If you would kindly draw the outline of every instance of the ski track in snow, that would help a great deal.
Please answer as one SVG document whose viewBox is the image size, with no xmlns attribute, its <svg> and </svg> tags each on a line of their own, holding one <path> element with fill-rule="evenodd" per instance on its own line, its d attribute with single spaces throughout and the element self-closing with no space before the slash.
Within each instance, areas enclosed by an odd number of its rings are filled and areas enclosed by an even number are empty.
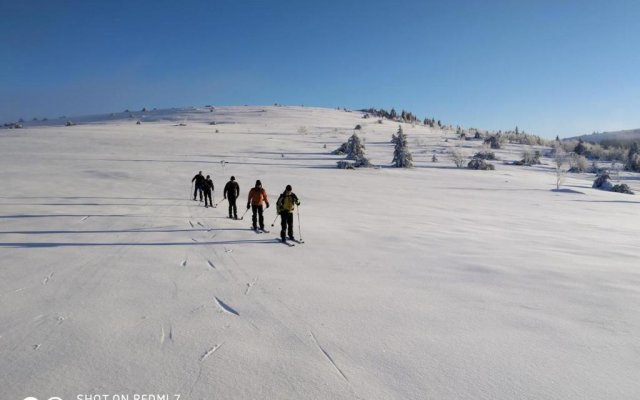
<svg viewBox="0 0 640 400">
<path fill-rule="evenodd" d="M 217 344 L 209 349 L 201 356 L 199 361 L 202 362 L 205 360 L 219 349 L 223 344 L 222 342 L 221 344 Z"/>
<path fill-rule="evenodd" d="M 181 262 L 180 266 L 182 267 L 186 267 L 187 265 L 187 259 L 185 259 Z"/>
<path fill-rule="evenodd" d="M 191 227 L 194 228 L 195 227 L 191 220 L 188 221 Z"/>
<path fill-rule="evenodd" d="M 223 301 L 216 297 L 214 297 L 217 305 L 222 311 L 223 312 L 239 316 L 239 313 L 235 310 L 223 302 Z"/>
<path fill-rule="evenodd" d="M 314 342 L 319 349 L 324 355 L 334 368 L 340 375 L 345 381 L 349 382 L 349 380 L 345 374 L 343 372 L 337 365 L 327 351 L 321 346 L 316 337 L 312 331 L 310 331 L 310 333 L 312 337 Z"/>
<path fill-rule="evenodd" d="M 190 313 L 192 314 L 204 308 L 206 306 L 203 304 L 191 310 Z"/>
<path fill-rule="evenodd" d="M 207 260 L 207 265 L 208 265 L 210 269 L 214 269 L 215 270 L 216 268 L 213 262 L 209 260 Z"/>
<path fill-rule="evenodd" d="M 83 217 L 80 221 L 82 221 L 80 222 L 84 221 L 90 217 L 88 216 Z"/>
</svg>

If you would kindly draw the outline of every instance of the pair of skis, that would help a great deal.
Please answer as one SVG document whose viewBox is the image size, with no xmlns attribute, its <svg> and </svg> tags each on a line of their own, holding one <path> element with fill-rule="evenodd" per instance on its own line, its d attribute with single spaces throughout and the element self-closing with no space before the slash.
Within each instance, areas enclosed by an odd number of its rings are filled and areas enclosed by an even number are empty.
<svg viewBox="0 0 640 400">
<path fill-rule="evenodd" d="M 276 238 L 277 241 L 286 245 L 290 247 L 294 247 L 297 244 L 304 244 L 305 242 L 300 240 L 294 239 L 287 239 L 286 241 L 282 241 L 282 239 L 280 238 Z M 295 243 L 290 243 L 293 242 Z"/>
<path fill-rule="evenodd" d="M 304 244 L 305 242 L 301 240 L 293 239 L 289 239 L 283 242 L 281 238 L 276 238 L 275 240 L 290 247 L 294 247 L 297 244 Z M 259 229 L 259 228 L 255 229 L 252 226 L 251 228 L 256 234 L 269 233 L 271 232 L 268 230 L 263 229 Z M 290 243 L 293 242 L 295 243 Z"/>
</svg>

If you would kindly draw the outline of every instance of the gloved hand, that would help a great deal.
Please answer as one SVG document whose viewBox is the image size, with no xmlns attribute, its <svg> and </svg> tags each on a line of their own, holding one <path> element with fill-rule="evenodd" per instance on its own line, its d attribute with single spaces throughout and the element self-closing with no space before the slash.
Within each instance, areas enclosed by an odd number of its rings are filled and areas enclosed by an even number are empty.
<svg viewBox="0 0 640 400">
<path fill-rule="evenodd" d="M 250 205 L 248 202 L 246 207 L 248 211 L 249 207 L 250 209 Z"/>
<path fill-rule="evenodd" d="M 223 199 L 226 199 L 226 196 L 224 196 Z"/>
<path fill-rule="evenodd" d="M 297 201 L 296 205 L 299 206 L 300 206 L 301 203 L 299 202 L 301 201 Z"/>
<path fill-rule="evenodd" d="M 269 208 L 269 204 L 270 203 L 266 202 L 266 208 Z"/>
</svg>

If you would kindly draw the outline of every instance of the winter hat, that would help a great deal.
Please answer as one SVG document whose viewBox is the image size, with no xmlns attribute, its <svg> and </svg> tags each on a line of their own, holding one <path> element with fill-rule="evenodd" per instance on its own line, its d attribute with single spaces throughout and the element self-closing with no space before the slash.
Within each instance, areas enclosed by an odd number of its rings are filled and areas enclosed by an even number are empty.
<svg viewBox="0 0 640 400">
<path fill-rule="evenodd" d="M 231 176 L 230 180 L 233 181 L 235 180 L 235 177 L 233 176 Z"/>
<path fill-rule="evenodd" d="M 255 186 L 261 186 L 261 181 L 260 180 L 256 180 L 256 182 Z"/>
<path fill-rule="evenodd" d="M 210 177 L 210 175 L 207 175 L 206 178 L 209 179 Z"/>
<path fill-rule="evenodd" d="M 286 191 L 291 191 L 292 189 L 291 185 L 287 185 L 286 187 Z"/>
</svg>

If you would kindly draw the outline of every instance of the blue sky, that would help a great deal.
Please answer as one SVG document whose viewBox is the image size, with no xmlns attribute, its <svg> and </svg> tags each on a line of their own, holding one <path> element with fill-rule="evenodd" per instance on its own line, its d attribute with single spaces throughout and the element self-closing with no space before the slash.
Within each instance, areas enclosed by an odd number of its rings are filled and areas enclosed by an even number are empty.
<svg viewBox="0 0 640 400">
<path fill-rule="evenodd" d="M 126 108 L 189 106 L 193 105 L 290 104 L 355 108 L 376 107 L 405 109 L 421 117 L 434 117 L 444 122 L 486 129 L 510 129 L 517 125 L 522 129 L 549 137 L 640 127 L 640 2 L 636 1 L 376 1 L 244 1 L 240 0 L 176 1 L 14 1 L 0 0 L 0 121 L 121 111 Z"/>
</svg>

